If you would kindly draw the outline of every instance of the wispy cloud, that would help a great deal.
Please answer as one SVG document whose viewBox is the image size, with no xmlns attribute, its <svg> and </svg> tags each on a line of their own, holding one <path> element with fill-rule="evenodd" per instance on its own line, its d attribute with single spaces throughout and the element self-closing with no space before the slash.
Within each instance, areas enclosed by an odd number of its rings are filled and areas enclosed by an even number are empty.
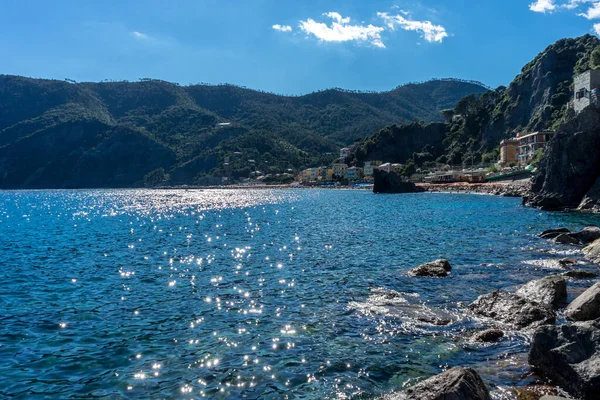
<svg viewBox="0 0 600 400">
<path fill-rule="evenodd" d="M 554 11 L 557 7 L 554 1 L 555 0 L 537 0 L 536 2 L 532 3 L 529 5 L 529 9 L 534 12 L 542 13 L 546 13 Z"/>
<path fill-rule="evenodd" d="M 426 41 L 431 42 L 442 42 L 444 38 L 449 36 L 445 28 L 440 25 L 435 25 L 430 21 L 421 21 L 409 19 L 401 15 L 391 15 L 385 12 L 380 12 L 376 14 L 382 19 L 389 29 L 394 30 L 398 27 L 405 30 L 419 32 Z"/>
<path fill-rule="evenodd" d="M 584 17 L 589 20 L 600 19 L 600 0 L 535 0 L 537 1 L 529 5 L 529 9 L 532 11 L 545 14 L 560 11 L 570 10 L 572 12 L 576 12 L 578 16 Z M 595 33 L 600 36 L 600 24 L 594 24 L 592 28 Z"/>
<path fill-rule="evenodd" d="M 133 31 L 129 33 L 131 34 L 130 35 L 136 39 L 143 40 L 149 40 L 150 38 L 148 35 L 137 31 Z"/>
<path fill-rule="evenodd" d="M 381 38 L 381 32 L 384 31 L 384 27 L 375 26 L 371 24 L 367 25 L 357 24 L 351 24 L 351 20 L 349 17 L 345 18 L 335 11 L 322 14 L 332 20 L 330 25 L 316 21 L 310 18 L 300 21 L 299 28 L 307 34 L 315 37 L 324 42 L 341 42 L 354 41 L 367 43 L 380 48 L 386 48 Z"/>
<path fill-rule="evenodd" d="M 276 24 L 272 26 L 272 29 L 283 32 L 290 32 L 292 31 L 292 27 L 288 25 L 284 25 Z"/>
<path fill-rule="evenodd" d="M 588 9 L 588 10 L 584 13 L 577 14 L 584 17 L 588 19 L 589 20 L 596 19 L 600 18 L 600 2 L 594 2 Z"/>
</svg>

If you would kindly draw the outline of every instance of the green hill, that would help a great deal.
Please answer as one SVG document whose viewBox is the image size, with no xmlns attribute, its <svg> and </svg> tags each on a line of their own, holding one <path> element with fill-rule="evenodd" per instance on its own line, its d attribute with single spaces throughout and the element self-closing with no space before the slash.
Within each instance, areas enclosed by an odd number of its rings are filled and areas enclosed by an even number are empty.
<svg viewBox="0 0 600 400">
<path fill-rule="evenodd" d="M 481 84 L 448 79 L 405 85 L 388 92 L 370 93 L 331 89 L 302 96 L 282 96 L 229 85 L 202 85 L 182 86 L 164 81 L 144 79 L 138 82 L 78 83 L 0 75 L 0 188 L 133 187 L 149 183 L 188 184 L 216 181 L 211 177 L 229 176 L 235 179 L 248 176 L 252 170 L 277 173 L 332 162 L 339 148 L 391 124 L 418 121 L 441 121 L 440 110 L 454 106 L 465 95 L 482 93 L 486 90 Z M 224 166 L 225 157 L 230 159 L 230 166 Z"/>
</svg>

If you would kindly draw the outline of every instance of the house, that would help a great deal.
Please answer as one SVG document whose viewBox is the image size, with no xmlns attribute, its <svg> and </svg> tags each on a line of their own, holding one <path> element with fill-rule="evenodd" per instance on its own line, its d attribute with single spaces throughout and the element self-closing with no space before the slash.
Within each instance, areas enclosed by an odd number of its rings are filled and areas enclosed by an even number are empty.
<svg viewBox="0 0 600 400">
<path fill-rule="evenodd" d="M 553 133 L 553 131 L 541 131 L 532 133 L 524 132 L 517 134 L 518 145 L 517 148 L 517 159 L 520 164 L 524 166 L 529 165 L 533 159 L 537 150 L 543 149 Z"/>
<path fill-rule="evenodd" d="M 348 180 L 351 181 L 355 181 L 360 179 L 360 168 L 356 167 L 351 167 L 346 170 L 344 177 Z"/>
<path fill-rule="evenodd" d="M 349 157 L 352 151 L 352 149 L 347 147 L 346 148 L 342 148 L 340 151 L 340 161 L 343 162 L 345 161 L 347 157 Z"/>
<path fill-rule="evenodd" d="M 363 169 L 363 173 L 365 177 L 369 177 L 373 176 L 373 170 L 383 164 L 383 162 L 381 161 L 365 161 Z"/>
<path fill-rule="evenodd" d="M 331 165 L 333 170 L 333 175 L 339 178 L 345 177 L 345 173 L 348 167 L 345 163 L 335 163 Z"/>
<path fill-rule="evenodd" d="M 590 105 L 597 107 L 600 105 L 598 97 L 600 85 L 600 69 L 588 70 L 574 77 L 574 87 L 575 97 L 571 105 L 571 106 L 577 114 Z"/>
<path fill-rule="evenodd" d="M 512 162 L 517 162 L 517 147 L 519 142 L 515 137 L 510 139 L 505 139 L 500 142 L 500 158 L 498 163 L 503 167 Z"/>
<path fill-rule="evenodd" d="M 392 164 L 390 163 L 384 163 L 379 166 L 378 169 L 389 173 L 390 172 L 392 171 Z"/>
</svg>

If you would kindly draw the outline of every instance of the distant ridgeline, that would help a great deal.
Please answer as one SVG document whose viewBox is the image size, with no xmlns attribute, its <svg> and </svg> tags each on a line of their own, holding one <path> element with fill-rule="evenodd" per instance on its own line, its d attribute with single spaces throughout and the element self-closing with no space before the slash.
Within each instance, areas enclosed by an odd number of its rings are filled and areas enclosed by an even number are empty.
<svg viewBox="0 0 600 400">
<path fill-rule="evenodd" d="M 563 39 L 550 46 L 524 67 L 521 72 L 507 88 L 502 86 L 479 95 L 469 95 L 459 101 L 455 107 L 442 112 L 446 123 L 433 124 L 415 123 L 403 126 L 393 125 L 382 130 L 354 146 L 354 151 L 347 160 L 350 164 L 359 165 L 366 160 L 379 160 L 407 164 L 406 170 L 413 171 L 417 167 L 427 167 L 436 163 L 459 164 L 464 163 L 468 165 L 498 160 L 498 143 L 503 139 L 513 137 L 515 132 L 554 129 L 569 115 L 568 104 L 573 95 L 573 75 L 589 69 L 592 53 L 600 44 L 600 40 L 592 34 L 573 39 Z M 594 53 L 600 56 L 600 50 Z"/>
<path fill-rule="evenodd" d="M 340 148 L 394 123 L 408 123 L 416 121 L 443 121 L 441 111 L 455 105 L 464 96 L 481 94 L 487 90 L 477 82 L 446 79 L 404 85 L 388 92 L 376 93 L 331 89 L 300 96 L 282 96 L 229 85 L 196 85 L 186 86 L 145 78 L 137 82 L 119 82 L 81 83 L 0 75 L 0 188 L 57 188 L 124 187 L 188 184 L 214 184 L 223 182 L 223 176 L 230 182 L 256 174 L 294 172 L 307 167 L 328 164 L 336 158 Z"/>
</svg>

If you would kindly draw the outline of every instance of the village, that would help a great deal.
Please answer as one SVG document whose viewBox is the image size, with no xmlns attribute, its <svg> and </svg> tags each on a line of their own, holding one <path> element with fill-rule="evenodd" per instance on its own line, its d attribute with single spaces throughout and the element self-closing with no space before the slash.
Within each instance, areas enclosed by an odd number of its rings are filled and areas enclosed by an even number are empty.
<svg viewBox="0 0 600 400">
<path fill-rule="evenodd" d="M 467 166 L 463 165 L 455 166 L 439 164 L 434 168 L 427 171 L 418 170 L 408 176 L 404 176 L 404 180 L 419 183 L 452 183 L 457 182 L 474 183 L 491 182 L 509 179 L 518 179 L 530 176 L 535 168 L 535 163 L 546 145 L 554 134 L 550 129 L 532 132 L 518 132 L 514 137 L 502 140 L 499 144 L 499 159 L 494 163 Z M 362 167 L 350 166 L 345 161 L 352 155 L 353 147 L 345 147 L 340 150 L 339 158 L 332 165 L 306 169 L 297 174 L 296 182 L 305 185 L 338 185 L 343 184 L 352 185 L 369 184 L 373 182 L 374 171 L 377 169 L 402 175 L 406 174 L 405 165 L 384 160 L 373 160 L 365 161 Z M 588 106 L 599 106 L 598 90 L 600 86 L 600 70 L 588 70 L 574 77 L 574 97 L 568 107 L 578 114 Z"/>
</svg>

